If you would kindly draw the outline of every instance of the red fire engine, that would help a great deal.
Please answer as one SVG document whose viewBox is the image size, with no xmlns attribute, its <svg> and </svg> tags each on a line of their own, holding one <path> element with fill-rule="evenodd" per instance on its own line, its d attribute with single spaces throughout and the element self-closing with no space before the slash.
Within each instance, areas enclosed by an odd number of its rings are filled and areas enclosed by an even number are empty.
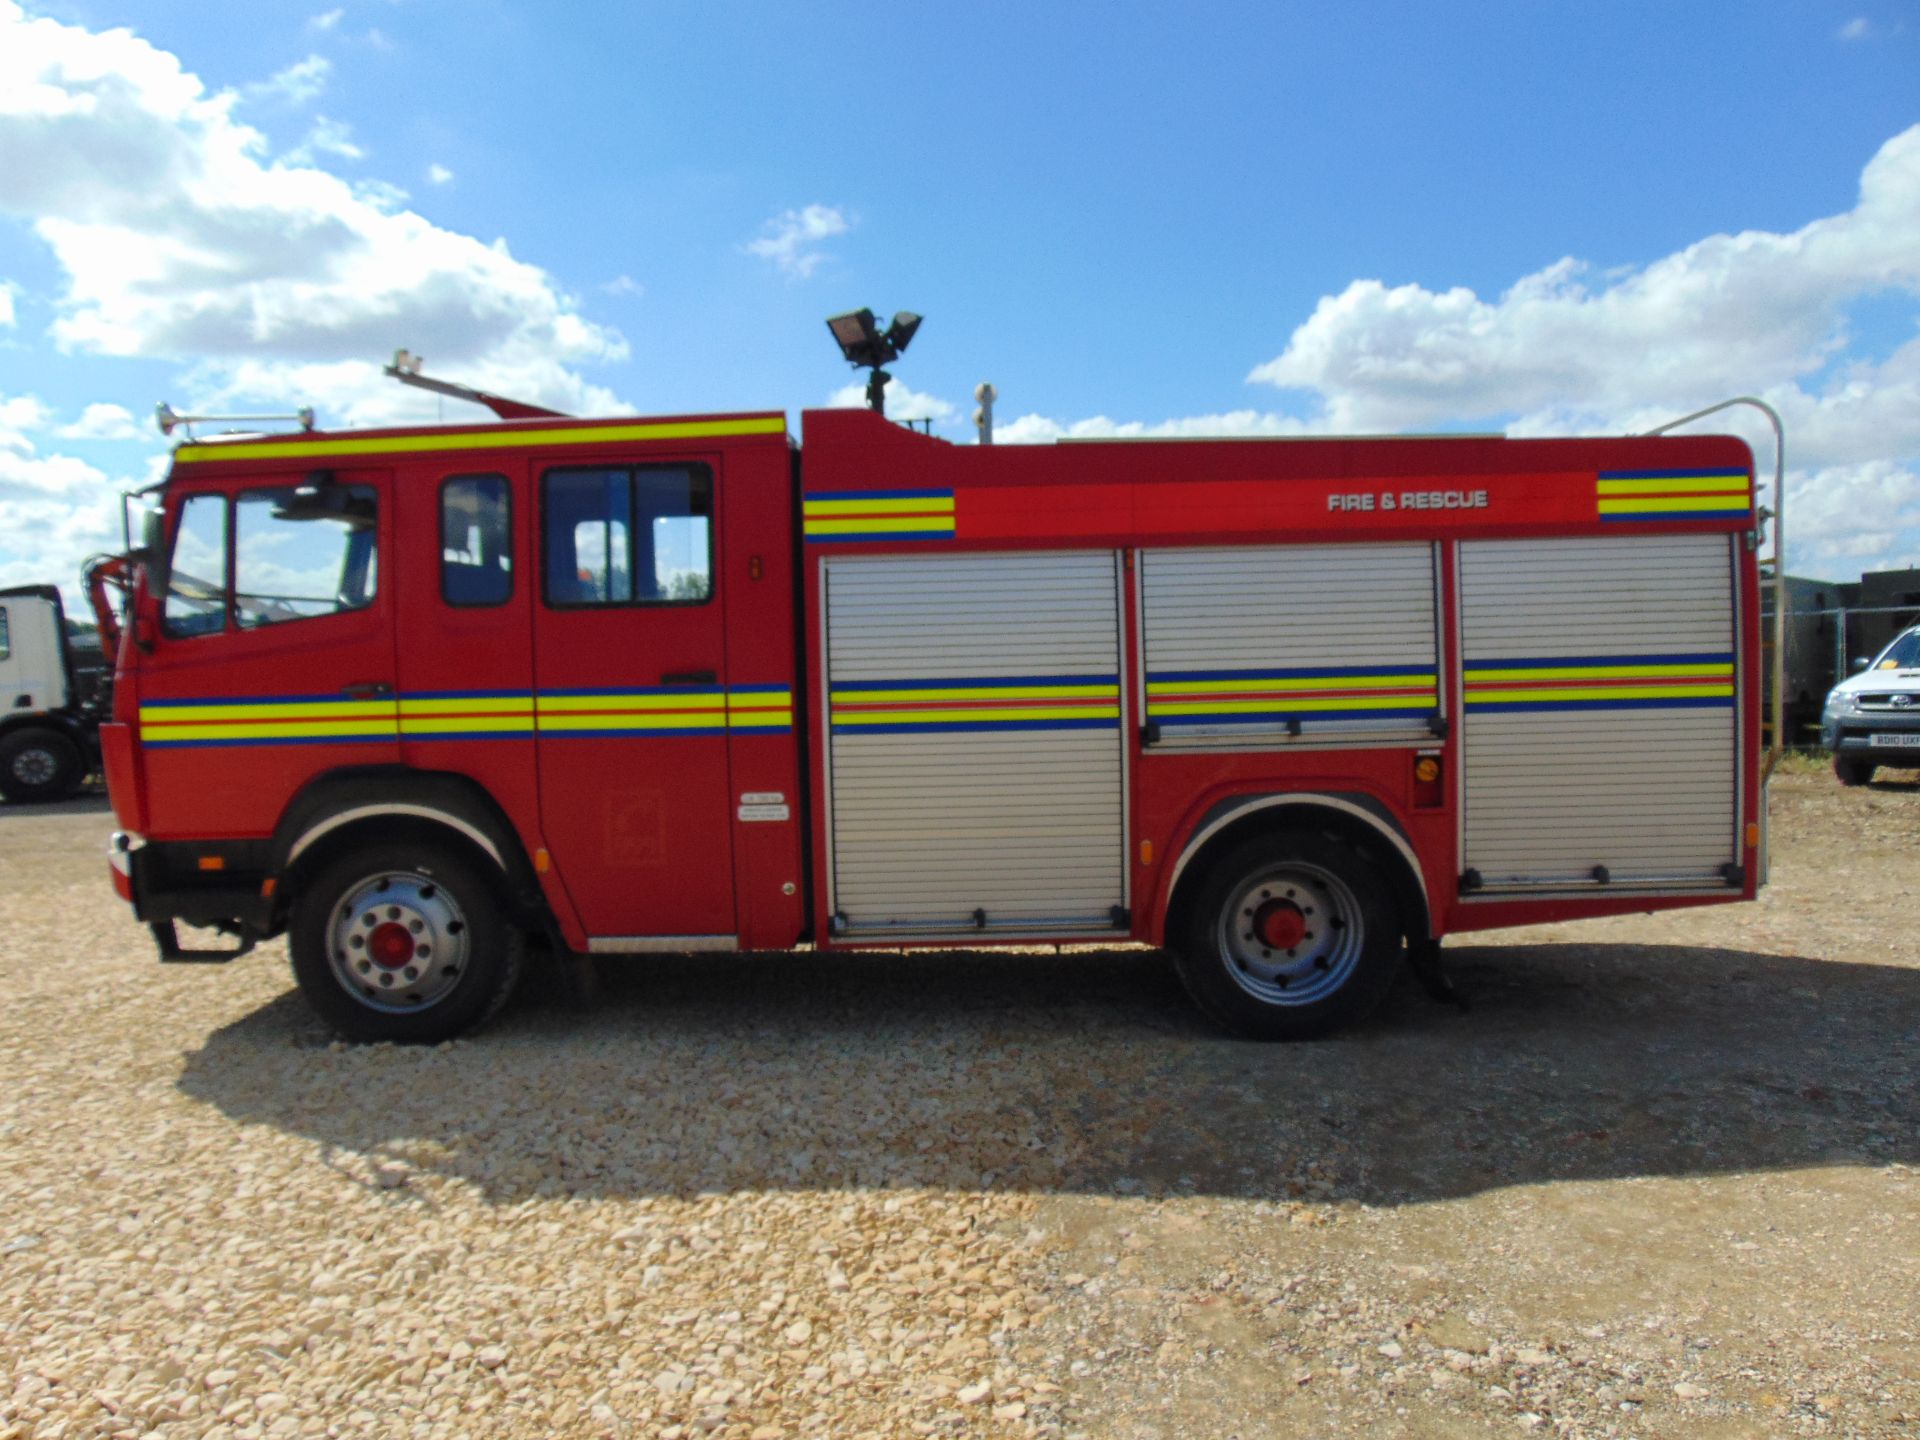
<svg viewBox="0 0 1920 1440">
<path fill-rule="evenodd" d="M 1427 962 L 1446 933 L 1753 898 L 1765 870 L 1756 507 L 1750 449 L 1731 436 L 1327 439 L 955 446 L 862 411 L 806 411 L 803 450 L 779 412 L 579 421 L 508 406 L 499 424 L 252 436 L 181 443 L 134 562 L 104 755 L 115 813 L 114 880 L 170 959 L 228 959 L 284 931 L 300 986 L 326 1021 L 356 1039 L 433 1040 L 472 1028 L 503 1003 L 531 942 L 585 954 L 1138 941 L 1168 947 L 1199 1006 L 1231 1031 L 1262 1038 L 1318 1035 L 1364 1015 L 1407 955 Z M 219 928 L 235 942 L 219 952 L 182 948 L 174 922 Z"/>
</svg>

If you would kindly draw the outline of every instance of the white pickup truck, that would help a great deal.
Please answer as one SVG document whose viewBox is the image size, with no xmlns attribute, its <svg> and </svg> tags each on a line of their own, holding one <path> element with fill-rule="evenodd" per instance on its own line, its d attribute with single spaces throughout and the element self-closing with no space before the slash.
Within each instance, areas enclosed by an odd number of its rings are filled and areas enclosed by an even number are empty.
<svg viewBox="0 0 1920 1440">
<path fill-rule="evenodd" d="M 1844 785 L 1865 785 L 1880 765 L 1920 769 L 1920 629 L 1919 625 L 1902 632 L 1872 661 L 1855 661 L 1856 672 L 1836 685 L 1828 695 L 1822 715 L 1823 743 L 1833 751 L 1835 773 Z"/>
<path fill-rule="evenodd" d="M 88 631 L 76 635 L 67 622 L 59 591 L 49 584 L 0 589 L 0 795 L 13 802 L 52 801 L 72 795 L 99 766 L 98 725 L 110 703 L 111 669 Z"/>
</svg>

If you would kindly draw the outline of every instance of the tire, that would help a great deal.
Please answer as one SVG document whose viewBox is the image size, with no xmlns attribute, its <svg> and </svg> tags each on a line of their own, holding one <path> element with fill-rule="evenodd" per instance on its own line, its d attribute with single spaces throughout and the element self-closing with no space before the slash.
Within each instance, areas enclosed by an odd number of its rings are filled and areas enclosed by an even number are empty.
<svg viewBox="0 0 1920 1440">
<path fill-rule="evenodd" d="M 77 745 L 61 731 L 36 726 L 17 730 L 0 739 L 0 793 L 15 803 L 52 801 L 67 798 L 76 792 L 85 776 L 85 765 Z"/>
<path fill-rule="evenodd" d="M 1864 786 L 1872 780 L 1877 767 L 1869 762 L 1849 759 L 1836 754 L 1833 763 L 1834 772 L 1841 785 L 1849 787 Z"/>
<path fill-rule="evenodd" d="M 1401 954 L 1402 935 L 1387 878 L 1372 860 L 1341 838 L 1319 833 L 1283 832 L 1251 838 L 1225 854 L 1202 879 L 1172 939 L 1179 976 L 1200 1009 L 1229 1032 L 1255 1040 L 1317 1039 L 1365 1018 L 1392 983 Z"/>
<path fill-rule="evenodd" d="M 526 938 L 510 921 L 497 897 L 501 879 L 443 844 L 398 842 L 369 846 L 330 863 L 302 888 L 289 914 L 289 945 L 295 978 L 315 1013 L 343 1037 L 362 1042 L 435 1043 L 484 1025 L 505 1003 L 520 977 Z"/>
</svg>

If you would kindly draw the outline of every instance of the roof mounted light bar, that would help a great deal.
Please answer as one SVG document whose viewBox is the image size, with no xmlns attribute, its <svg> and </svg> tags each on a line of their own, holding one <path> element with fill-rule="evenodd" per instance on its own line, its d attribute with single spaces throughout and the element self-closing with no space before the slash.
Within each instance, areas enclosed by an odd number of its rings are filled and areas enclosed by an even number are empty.
<svg viewBox="0 0 1920 1440">
<path fill-rule="evenodd" d="M 193 439 L 192 426 L 196 424 L 219 422 L 239 422 L 254 423 L 296 421 L 306 431 L 315 429 L 315 411 L 310 405 L 290 414 L 212 414 L 188 415 L 177 413 L 168 403 L 162 402 L 155 409 L 156 423 L 163 436 L 170 436 L 176 428 L 186 428 L 187 439 Z"/>
<path fill-rule="evenodd" d="M 382 369 L 384 374 L 405 384 L 445 396 L 478 404 L 490 409 L 501 419 L 570 418 L 563 412 L 483 391 L 458 383 L 430 377 L 420 373 L 424 359 L 403 348 L 396 351 L 393 361 Z"/>
</svg>

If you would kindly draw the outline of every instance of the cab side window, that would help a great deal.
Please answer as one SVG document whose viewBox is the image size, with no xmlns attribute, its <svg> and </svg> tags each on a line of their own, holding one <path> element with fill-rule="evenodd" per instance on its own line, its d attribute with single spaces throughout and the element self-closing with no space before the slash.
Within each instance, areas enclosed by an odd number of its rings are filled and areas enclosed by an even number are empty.
<svg viewBox="0 0 1920 1440">
<path fill-rule="evenodd" d="M 554 469 L 542 475 L 544 594 L 549 606 L 701 604 L 711 599 L 713 567 L 713 479 L 704 465 Z"/>
<path fill-rule="evenodd" d="M 10 658 L 10 634 L 7 608 L 0 605 L 0 661 L 4 661 Z"/>
<path fill-rule="evenodd" d="M 202 494 L 187 496 L 180 509 L 170 553 L 162 628 L 169 636 L 186 637 L 217 633 L 225 628 L 227 603 L 227 503 L 224 495 Z"/>
<path fill-rule="evenodd" d="M 236 623 L 242 628 L 257 628 L 370 606 L 377 589 L 377 497 L 370 487 L 325 483 L 244 491 L 236 498 L 233 601 Z"/>
<path fill-rule="evenodd" d="M 466 608 L 504 604 L 513 594 L 511 502 L 508 481 L 498 474 L 450 477 L 441 487 L 441 595 L 447 604 Z"/>
</svg>

